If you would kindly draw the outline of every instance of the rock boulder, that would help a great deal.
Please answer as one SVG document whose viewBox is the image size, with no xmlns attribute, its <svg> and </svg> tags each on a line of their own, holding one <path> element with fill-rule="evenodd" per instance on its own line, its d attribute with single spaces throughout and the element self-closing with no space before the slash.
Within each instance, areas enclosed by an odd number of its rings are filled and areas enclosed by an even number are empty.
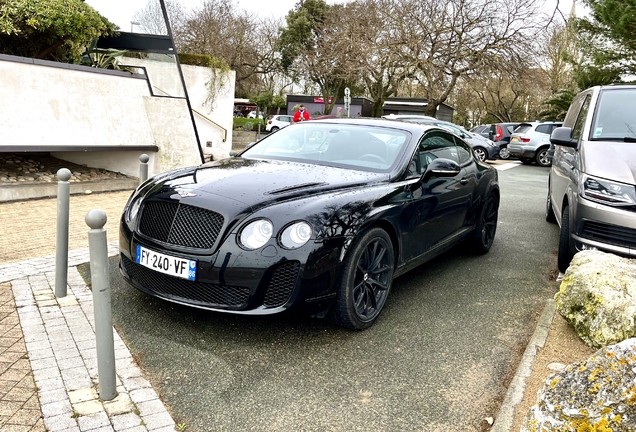
<svg viewBox="0 0 636 432">
<path fill-rule="evenodd" d="M 556 309 L 573 327 L 584 342 L 592 348 L 598 348 L 617 343 L 636 336 L 636 260 L 623 258 L 599 251 L 583 251 L 576 254 L 565 274 L 559 291 L 555 296 Z"/>
<path fill-rule="evenodd" d="M 603 432 L 636 431 L 636 339 L 632 338 L 618 344 L 601 349 L 587 359 L 568 366 L 562 371 L 547 378 L 542 389 L 538 393 L 538 402 L 530 410 L 523 422 L 520 432 Z"/>
</svg>

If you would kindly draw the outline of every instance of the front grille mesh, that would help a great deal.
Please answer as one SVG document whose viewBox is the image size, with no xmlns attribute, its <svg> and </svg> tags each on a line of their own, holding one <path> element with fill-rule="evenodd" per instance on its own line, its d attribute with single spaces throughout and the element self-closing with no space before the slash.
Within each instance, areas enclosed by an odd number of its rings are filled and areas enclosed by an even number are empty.
<svg viewBox="0 0 636 432">
<path fill-rule="evenodd" d="M 223 216 L 213 211 L 174 202 L 150 201 L 145 204 L 141 214 L 140 231 L 145 236 L 170 244 L 187 247 L 203 249 L 209 249 L 213 247 L 224 222 Z"/>
<path fill-rule="evenodd" d="M 595 240 L 611 244 L 632 248 L 636 248 L 636 229 L 627 228 L 622 226 L 612 225 L 595 221 L 584 221 L 582 232 L 582 236 Z"/>
<path fill-rule="evenodd" d="M 223 286 L 215 284 L 197 282 L 179 278 L 153 271 L 132 261 L 125 256 L 121 255 L 122 262 L 127 274 L 135 281 L 146 289 L 161 295 L 173 298 L 191 304 L 214 307 L 226 307 L 239 308 L 245 305 L 249 296 L 249 289 L 243 287 L 229 286 Z"/>
<path fill-rule="evenodd" d="M 270 308 L 282 306 L 286 303 L 293 291 L 300 266 L 299 261 L 289 261 L 277 267 L 268 285 L 268 289 L 265 296 L 264 302 L 264 306 Z"/>
</svg>

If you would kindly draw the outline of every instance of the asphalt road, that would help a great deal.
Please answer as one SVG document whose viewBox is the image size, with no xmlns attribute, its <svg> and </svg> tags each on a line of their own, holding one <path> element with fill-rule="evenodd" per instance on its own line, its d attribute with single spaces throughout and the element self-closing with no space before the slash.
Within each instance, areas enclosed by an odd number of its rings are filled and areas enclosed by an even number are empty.
<svg viewBox="0 0 636 432">
<path fill-rule="evenodd" d="M 372 328 L 361 333 L 344 330 L 322 320 L 290 316 L 248 317 L 201 311 L 158 301 L 128 286 L 117 272 L 117 257 L 110 262 L 114 324 L 178 422 L 187 425 L 187 431 L 488 431 L 485 417 L 495 417 L 546 300 L 556 292 L 556 256 L 558 227 L 543 220 L 548 169 L 531 165 L 499 172 L 502 195 L 497 236 L 489 255 L 475 256 L 460 246 L 395 280 L 383 315 Z"/>
</svg>

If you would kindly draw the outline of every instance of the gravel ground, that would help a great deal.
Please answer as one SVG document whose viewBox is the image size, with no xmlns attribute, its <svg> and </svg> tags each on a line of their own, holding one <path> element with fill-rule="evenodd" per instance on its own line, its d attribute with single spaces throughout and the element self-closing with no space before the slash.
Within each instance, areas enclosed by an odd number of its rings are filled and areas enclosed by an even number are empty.
<svg viewBox="0 0 636 432">
<path fill-rule="evenodd" d="M 516 432 L 520 430 L 523 420 L 537 400 L 537 392 L 543 385 L 547 377 L 557 372 L 549 366 L 554 363 L 567 365 L 588 357 L 596 351 L 583 343 L 574 330 L 560 315 L 557 311 L 543 349 L 538 352 L 534 362 L 531 375 L 527 380 L 523 400 L 515 409 L 514 426 L 512 430 Z"/>
<path fill-rule="evenodd" d="M 79 165 L 44 154 L 36 154 L 32 153 L 28 154 L 0 153 L 0 186 L 5 185 L 28 183 L 48 183 L 57 181 L 56 174 L 60 168 L 68 168 L 73 173 L 70 182 L 76 182 L 115 179 L 124 179 L 131 178 L 123 174 L 102 169 Z"/>
</svg>

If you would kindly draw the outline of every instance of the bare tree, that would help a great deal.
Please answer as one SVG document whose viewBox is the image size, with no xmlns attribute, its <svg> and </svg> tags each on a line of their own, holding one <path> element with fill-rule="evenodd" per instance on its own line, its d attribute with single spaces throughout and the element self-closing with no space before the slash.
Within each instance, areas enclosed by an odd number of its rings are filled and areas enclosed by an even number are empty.
<svg viewBox="0 0 636 432">
<path fill-rule="evenodd" d="M 236 72 L 236 95 L 246 97 L 253 94 L 262 87 L 261 82 L 262 75 L 271 73 L 278 68 L 278 61 L 274 48 L 277 36 L 277 23 L 273 21 L 260 21 L 252 14 L 238 9 L 232 0 L 206 0 L 201 7 L 193 11 L 180 29 L 178 37 L 178 48 L 184 52 L 200 54 L 208 54 L 214 57 L 222 59 Z"/>
<path fill-rule="evenodd" d="M 537 62 L 543 65 L 543 69 L 549 81 L 550 85 L 551 94 L 555 94 L 561 90 L 566 89 L 575 89 L 576 85 L 573 74 L 572 61 L 578 60 L 576 45 L 576 31 L 572 21 L 566 24 L 560 23 L 554 23 L 546 28 L 545 32 L 540 36 L 537 51 L 538 57 Z"/>
<path fill-rule="evenodd" d="M 484 70 L 480 76 L 474 76 L 466 80 L 468 85 L 481 103 L 488 115 L 501 122 L 532 120 L 538 118 L 542 102 L 549 94 L 549 87 L 543 70 L 533 65 L 530 58 L 525 61 L 520 58 L 505 61 L 496 68 L 491 67 Z"/>
<path fill-rule="evenodd" d="M 533 31 L 541 27 L 539 10 L 542 2 L 533 0 L 448 0 L 443 2 L 436 0 L 394 0 L 387 2 L 385 13 L 388 22 L 394 30 L 405 63 L 410 64 L 428 102 L 425 114 L 434 116 L 439 105 L 445 102 L 461 77 L 468 77 L 483 69 L 490 62 L 512 57 L 513 53 L 524 45 Z"/>
<path fill-rule="evenodd" d="M 358 64 L 352 64 L 352 71 L 360 74 L 363 80 L 368 94 L 374 101 L 372 115 L 378 118 L 381 114 L 385 99 L 397 93 L 399 84 L 410 72 L 410 66 L 404 62 L 400 53 L 401 48 L 395 39 L 393 30 L 383 14 L 385 8 L 386 0 L 359 0 L 348 5 L 346 23 L 351 28 L 347 31 L 354 35 L 357 41 L 354 59 Z"/>
<path fill-rule="evenodd" d="M 139 23 L 140 29 L 144 33 L 159 35 L 167 35 L 167 30 L 163 14 L 159 0 L 148 0 L 145 6 L 134 13 L 132 18 L 134 22 Z M 184 7 L 179 2 L 179 0 L 164 0 L 167 12 L 170 22 L 170 26 L 174 34 L 179 31 L 185 20 L 186 14 Z"/>
</svg>

